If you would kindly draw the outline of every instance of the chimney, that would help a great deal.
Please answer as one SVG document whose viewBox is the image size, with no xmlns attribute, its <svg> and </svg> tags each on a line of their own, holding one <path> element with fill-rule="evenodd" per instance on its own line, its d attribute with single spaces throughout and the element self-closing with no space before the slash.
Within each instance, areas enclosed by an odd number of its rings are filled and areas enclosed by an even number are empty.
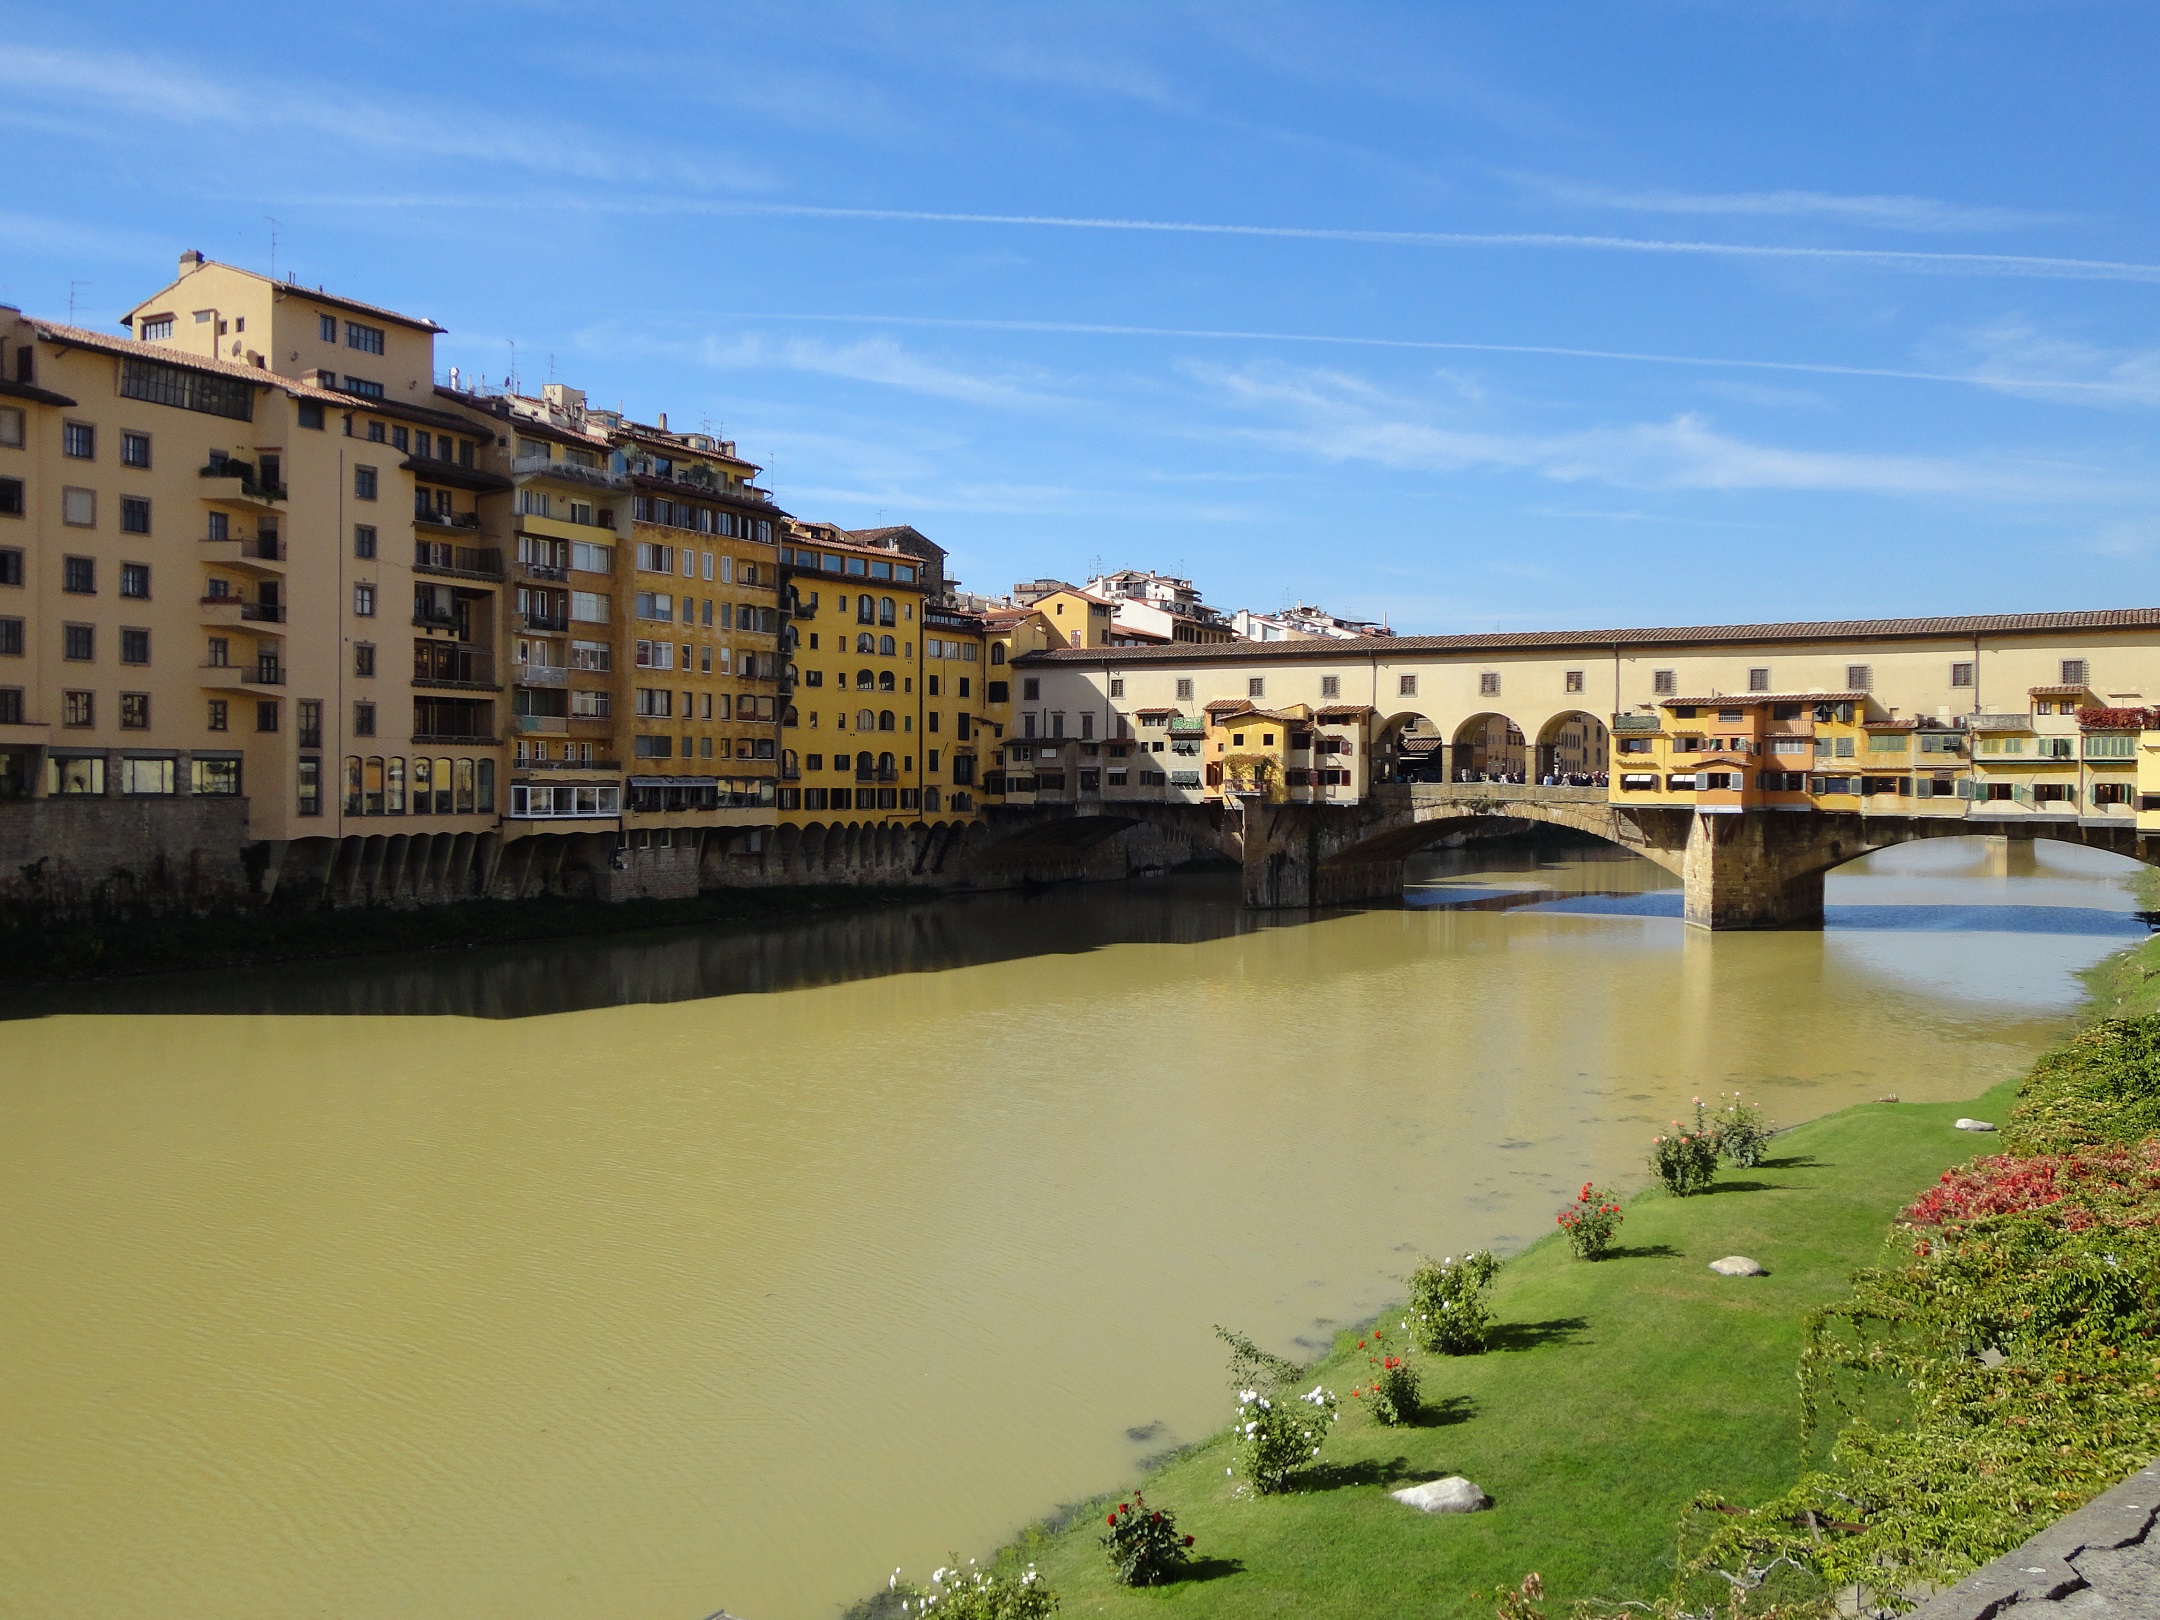
<svg viewBox="0 0 2160 1620">
<path fill-rule="evenodd" d="M 668 419 L 665 411 L 658 414 L 658 420 L 657 424 L 660 431 L 664 432 L 668 432 Z"/>
<path fill-rule="evenodd" d="M 178 275 L 183 277 L 198 269 L 206 262 L 203 254 L 198 250 L 187 250 L 179 255 L 178 264 Z"/>
</svg>

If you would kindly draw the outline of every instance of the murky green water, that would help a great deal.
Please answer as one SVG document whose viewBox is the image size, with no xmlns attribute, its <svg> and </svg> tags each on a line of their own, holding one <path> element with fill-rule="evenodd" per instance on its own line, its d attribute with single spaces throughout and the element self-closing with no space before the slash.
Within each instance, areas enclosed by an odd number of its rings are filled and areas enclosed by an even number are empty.
<svg viewBox="0 0 2160 1620">
<path fill-rule="evenodd" d="M 2140 935 L 2117 861 L 2045 847 L 2030 875 L 1991 877 L 1975 845 L 1899 850 L 1834 878 L 1826 933 L 1710 936 L 1683 929 L 1668 878 L 1633 860 L 1428 859 L 1407 908 L 1292 921 L 1250 917 L 1215 880 L 940 904 L 769 933 L 568 944 L 70 992 L 0 1030 L 0 1615 L 271 1617 L 827 1617 L 902 1564 L 985 1547 L 1052 1503 L 1124 1481 L 1142 1455 L 1206 1432 L 1223 1417 L 1214 1321 L 1288 1348 L 1379 1308 L 1420 1251 L 1529 1241 L 1583 1176 L 1636 1178 L 1646 1136 L 1693 1093 L 1739 1086 L 1791 1120 L 1894 1090 L 1911 1099 L 1967 1096 L 2025 1065 L 2075 1005 L 2073 971 Z"/>
</svg>

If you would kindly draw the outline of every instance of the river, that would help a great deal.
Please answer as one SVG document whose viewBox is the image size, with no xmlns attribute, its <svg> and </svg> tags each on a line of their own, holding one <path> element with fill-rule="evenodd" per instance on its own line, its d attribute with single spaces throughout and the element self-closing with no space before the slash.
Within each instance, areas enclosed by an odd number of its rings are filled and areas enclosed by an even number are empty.
<svg viewBox="0 0 2160 1620">
<path fill-rule="evenodd" d="M 1308 1349 L 1388 1303 L 1419 1254 L 1530 1242 L 1584 1176 L 1639 1183 L 1647 1138 L 1695 1094 L 1738 1088 L 1786 1122 L 1879 1096 L 1963 1098 L 2016 1071 L 2066 1026 L 2080 968 L 2143 935 L 2119 859 L 2045 844 L 2020 875 L 1994 875 L 1981 845 L 1955 841 L 1890 851 L 1834 875 L 1825 932 L 1709 936 L 1683 927 L 1672 879 L 1632 857 L 1501 849 L 1421 858 L 1403 907 L 1288 920 L 1242 913 L 1223 878 L 952 900 L 753 933 L 656 935 L 76 988 L 1 1007 L 0 1616 L 451 1617 L 827 1620 L 902 1563 L 918 1576 L 951 1551 L 980 1552 L 1058 1501 L 1118 1486 L 1148 1454 L 1204 1434 L 1226 1416 L 1214 1322 Z"/>
</svg>

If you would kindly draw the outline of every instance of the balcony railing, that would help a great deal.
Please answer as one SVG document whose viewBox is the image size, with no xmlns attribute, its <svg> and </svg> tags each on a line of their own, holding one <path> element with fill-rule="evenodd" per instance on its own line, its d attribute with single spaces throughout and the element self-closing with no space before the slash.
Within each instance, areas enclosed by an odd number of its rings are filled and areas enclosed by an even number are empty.
<svg viewBox="0 0 2160 1620">
<path fill-rule="evenodd" d="M 519 731 L 529 734 L 566 734 L 569 728 L 567 716 L 527 715 L 514 716 L 514 723 Z"/>
<path fill-rule="evenodd" d="M 566 565 L 533 561 L 520 558 L 517 563 L 518 572 L 523 576 L 532 579 L 553 582 L 568 582 L 569 571 Z"/>
<path fill-rule="evenodd" d="M 458 528 L 478 528 L 480 515 L 475 511 L 441 511 L 428 504 L 422 504 L 416 497 L 414 517 L 415 521 L 439 527 Z"/>
<path fill-rule="evenodd" d="M 436 629 L 457 629 L 460 617 L 453 611 L 444 612 L 416 607 L 412 617 L 412 624 L 416 627 Z"/>
<path fill-rule="evenodd" d="M 544 632 L 565 632 L 570 628 L 567 612 L 559 615 L 526 611 L 518 615 L 521 626 L 529 631 Z"/>
<path fill-rule="evenodd" d="M 201 605 L 206 608 L 232 609 L 241 622 L 282 623 L 286 621 L 286 609 L 280 605 L 253 601 L 234 595 L 211 595 L 201 597 Z"/>
<path fill-rule="evenodd" d="M 283 685 L 286 679 L 284 667 L 276 660 L 259 660 L 251 672 L 245 673 L 242 678 L 249 684 L 260 685 Z"/>
<path fill-rule="evenodd" d="M 568 670 L 566 666 L 551 666 L 521 662 L 516 668 L 515 679 L 518 684 L 530 686 L 563 686 L 567 684 Z"/>
<path fill-rule="evenodd" d="M 207 535 L 202 538 L 204 544 L 232 548 L 229 557 L 244 560 L 279 562 L 288 560 L 285 543 L 277 538 Z"/>
<path fill-rule="evenodd" d="M 257 481 L 255 464 L 236 460 L 215 461 L 198 470 L 202 479 L 235 481 L 238 495 L 246 500 L 263 503 L 282 502 L 288 497 L 286 487 L 280 483 Z M 230 495 L 220 493 L 209 497 L 213 499 L 232 499 Z"/>
<path fill-rule="evenodd" d="M 415 541 L 414 569 L 421 572 L 496 580 L 503 578 L 502 555 L 498 548 L 456 546 L 447 542 Z"/>
<path fill-rule="evenodd" d="M 511 470 L 514 477 L 545 475 L 604 489 L 626 488 L 626 480 L 600 467 L 584 467 L 561 460 L 532 457 L 519 457 L 513 462 Z"/>
</svg>

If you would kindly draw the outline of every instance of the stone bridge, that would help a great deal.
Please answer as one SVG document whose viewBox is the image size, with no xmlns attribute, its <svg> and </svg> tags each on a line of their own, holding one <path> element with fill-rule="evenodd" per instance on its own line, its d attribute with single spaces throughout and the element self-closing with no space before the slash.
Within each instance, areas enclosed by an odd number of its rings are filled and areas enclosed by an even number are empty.
<svg viewBox="0 0 2160 1620">
<path fill-rule="evenodd" d="M 1404 858 L 1448 833 L 1491 820 L 1545 824 L 1587 833 L 1651 860 L 1684 880 L 1686 920 L 1710 929 L 1820 928 L 1826 873 L 1845 862 L 1887 847 L 1928 838 L 2007 835 L 2082 844 L 2160 866 L 2160 834 L 2141 834 L 2132 826 L 2030 816 L 1912 815 L 1766 811 L 1709 815 L 1683 807 L 1632 807 L 1610 803 L 1605 790 L 1475 783 L 1376 787 L 1358 806 L 1275 805 L 1247 797 L 1226 828 L 1243 856 L 1245 904 L 1262 909 L 1323 906 L 1394 898 L 1402 894 Z"/>
</svg>

